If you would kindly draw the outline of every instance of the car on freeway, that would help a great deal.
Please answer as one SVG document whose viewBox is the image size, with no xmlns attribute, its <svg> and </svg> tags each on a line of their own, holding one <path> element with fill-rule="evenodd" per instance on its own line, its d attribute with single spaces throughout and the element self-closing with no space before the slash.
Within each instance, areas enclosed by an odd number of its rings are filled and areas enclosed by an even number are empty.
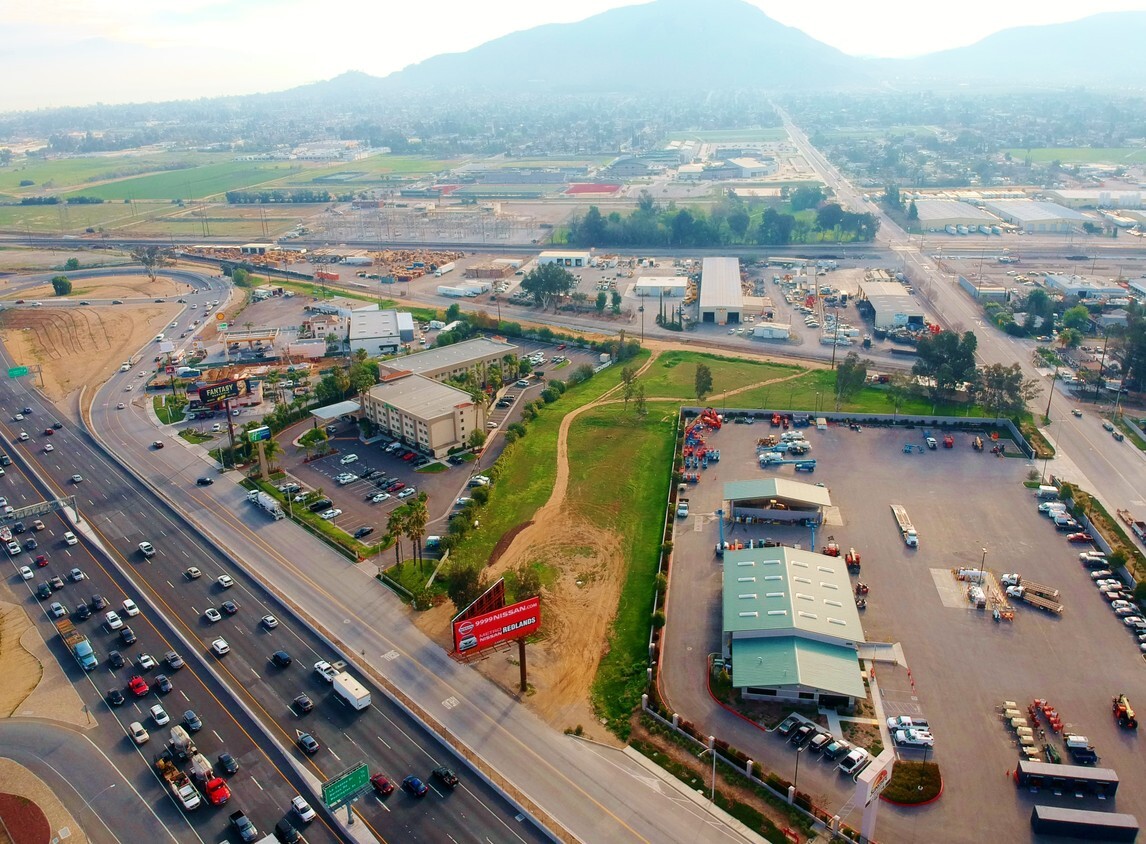
<svg viewBox="0 0 1146 844">
<path fill-rule="evenodd" d="M 296 795 L 291 801 L 291 808 L 302 822 L 308 823 L 315 819 L 316 815 L 315 811 L 301 795 Z"/>
<path fill-rule="evenodd" d="M 62 579 L 58 576 L 52 576 L 47 581 L 53 591 L 54 591 L 64 588 L 64 583 Z"/>
<path fill-rule="evenodd" d="M 69 579 L 73 582 L 78 582 L 86 579 L 86 576 L 80 568 L 74 567 L 69 572 Z"/>
<path fill-rule="evenodd" d="M 38 547 L 38 543 L 36 539 L 30 537 L 24 541 L 23 546 L 25 550 L 30 551 L 36 550 Z"/>
<path fill-rule="evenodd" d="M 44 445 L 43 450 L 46 453 L 54 452 L 55 448 L 53 444 L 49 442 Z"/>
<path fill-rule="evenodd" d="M 73 546 L 77 544 L 78 540 L 76 536 L 72 532 L 68 531 L 63 534 L 63 540 L 67 546 Z"/>
<path fill-rule="evenodd" d="M 185 661 L 175 650 L 168 650 L 164 656 L 164 661 L 170 670 L 177 671 L 185 666 Z"/>
<path fill-rule="evenodd" d="M 155 704 L 150 709 L 150 713 L 157 726 L 163 726 L 170 722 L 170 717 L 161 704 Z"/>
<path fill-rule="evenodd" d="M 223 619 L 221 614 L 215 607 L 208 607 L 203 615 L 209 623 L 215 623 Z"/>
<path fill-rule="evenodd" d="M 131 617 L 139 615 L 140 611 L 136 603 L 130 599 L 125 599 L 122 604 L 124 612 L 127 616 Z"/>
<path fill-rule="evenodd" d="M 124 627 L 124 623 L 116 611 L 108 611 L 105 615 L 105 622 L 108 628 L 113 631 L 120 630 Z"/>
<path fill-rule="evenodd" d="M 53 618 L 59 619 L 67 615 L 69 610 L 60 602 L 52 602 L 49 606 L 49 611 Z"/>
<path fill-rule="evenodd" d="M 232 775 L 238 772 L 240 768 L 239 762 L 229 753 L 225 752 L 218 757 L 218 764 L 221 770 L 228 775 Z"/>
<path fill-rule="evenodd" d="M 320 749 L 320 745 L 316 739 L 309 733 L 305 732 L 300 732 L 297 737 L 297 744 L 303 751 L 309 755 L 314 755 Z"/>
<path fill-rule="evenodd" d="M 113 669 L 118 669 L 124 667 L 125 663 L 125 660 L 121 653 L 117 650 L 110 650 L 108 656 L 109 663 Z"/>
<path fill-rule="evenodd" d="M 124 626 L 120 631 L 120 638 L 123 645 L 130 645 L 135 643 L 138 638 L 130 626 Z"/>
<path fill-rule="evenodd" d="M 194 566 L 190 566 L 192 567 L 187 568 L 184 573 L 187 578 L 192 580 L 197 579 L 201 577 L 202 573 L 200 569 Z"/>
<path fill-rule="evenodd" d="M 117 402 L 117 410 L 121 410 L 125 409 L 125 405 L 123 402 L 119 402 L 118 404 Z"/>
<path fill-rule="evenodd" d="M 294 707 L 300 712 L 305 713 L 312 711 L 314 708 L 314 704 L 311 698 L 305 694 L 300 694 L 294 698 L 293 703 Z"/>
<path fill-rule="evenodd" d="M 153 656 L 147 653 L 143 653 L 137 658 L 138 665 L 141 670 L 152 670 L 157 667 L 157 662 Z"/>
<path fill-rule="evenodd" d="M 108 605 L 107 600 L 98 594 L 94 594 L 90 600 L 90 604 L 93 611 L 103 611 Z"/>
<path fill-rule="evenodd" d="M 149 541 L 143 541 L 138 544 L 139 551 L 147 558 L 154 556 L 156 552 L 154 547 Z"/>
<path fill-rule="evenodd" d="M 328 682 L 332 683 L 338 672 L 328 661 L 321 660 L 314 663 L 314 668 L 315 672 Z"/>
<path fill-rule="evenodd" d="M 49 564 L 49 560 L 46 554 L 38 554 L 34 559 L 34 561 L 38 567 L 45 567 Z"/>
<path fill-rule="evenodd" d="M 271 654 L 271 660 L 275 666 L 282 668 L 289 667 L 293 661 L 289 653 L 284 650 L 278 650 Z"/>
<path fill-rule="evenodd" d="M 402 781 L 402 786 L 404 790 L 412 796 L 418 798 L 424 797 L 428 791 L 428 787 L 421 779 L 416 776 L 411 775 L 406 777 Z"/>
<path fill-rule="evenodd" d="M 441 765 L 433 769 L 432 776 L 445 786 L 452 789 L 456 787 L 459 783 L 459 779 L 452 769 L 445 765 Z"/>
<path fill-rule="evenodd" d="M 233 615 L 237 613 L 239 609 L 239 605 L 233 601 L 229 600 L 223 602 L 220 606 L 223 612 L 229 615 Z"/>
<path fill-rule="evenodd" d="M 230 575 L 224 574 L 217 578 L 217 583 L 221 588 L 226 589 L 233 587 L 235 583 L 233 579 Z"/>
<path fill-rule="evenodd" d="M 45 524 L 39 519 L 35 519 L 32 523 L 33 530 L 37 532 L 42 531 L 46 528 Z"/>
<path fill-rule="evenodd" d="M 19 543 L 13 540 L 8 542 L 6 545 L 6 549 L 11 556 L 14 556 L 22 552 L 22 548 Z"/>
<path fill-rule="evenodd" d="M 23 580 L 29 580 L 33 579 L 35 575 L 33 571 L 30 567 L 26 566 L 22 566 L 19 568 L 19 572 Z"/>
<path fill-rule="evenodd" d="M 190 732 L 194 733 L 200 731 L 203 727 L 203 723 L 201 719 L 194 710 L 188 710 L 183 713 L 182 723 Z"/>
<path fill-rule="evenodd" d="M 141 745 L 149 741 L 150 735 L 140 722 L 136 721 L 130 724 L 128 728 L 129 734 L 136 745 Z"/>
<path fill-rule="evenodd" d="M 388 777 L 381 773 L 371 774 L 370 781 L 371 785 L 378 795 L 386 796 L 392 793 L 395 789 L 394 782 Z"/>
<path fill-rule="evenodd" d="M 212 651 L 218 656 L 222 656 L 230 652 L 230 647 L 224 638 L 218 638 L 212 641 L 211 646 Z"/>
<path fill-rule="evenodd" d="M 86 603 L 81 603 L 77 608 L 75 613 L 77 620 L 84 621 L 91 617 L 92 611 Z"/>
<path fill-rule="evenodd" d="M 164 674 L 157 674 L 153 679 L 153 685 L 159 694 L 166 694 L 172 691 L 173 686 L 169 678 Z"/>
<path fill-rule="evenodd" d="M 107 692 L 106 699 L 109 705 L 115 707 L 122 706 L 126 701 L 126 697 L 120 689 L 111 689 Z"/>
<path fill-rule="evenodd" d="M 145 680 L 139 675 L 133 675 L 129 681 L 128 687 L 135 697 L 145 697 L 149 692 L 149 687 Z"/>
<path fill-rule="evenodd" d="M 279 627 L 279 622 L 275 616 L 269 614 L 262 617 L 261 624 L 267 629 L 273 629 Z"/>
<path fill-rule="evenodd" d="M 196 484 L 200 486 L 205 486 L 212 485 L 214 482 L 212 478 L 207 476 L 203 476 L 196 479 Z"/>
</svg>

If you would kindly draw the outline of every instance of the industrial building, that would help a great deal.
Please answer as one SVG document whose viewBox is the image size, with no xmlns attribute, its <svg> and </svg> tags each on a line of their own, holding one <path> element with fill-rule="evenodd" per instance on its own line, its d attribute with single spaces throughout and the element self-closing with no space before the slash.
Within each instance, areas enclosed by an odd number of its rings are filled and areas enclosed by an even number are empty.
<svg viewBox="0 0 1146 844">
<path fill-rule="evenodd" d="M 875 328 L 886 330 L 907 326 L 922 327 L 924 320 L 923 312 L 910 293 L 900 283 L 887 281 L 873 281 L 865 279 L 859 283 L 860 299 L 859 308 L 865 303 L 873 312 Z"/>
<path fill-rule="evenodd" d="M 408 371 L 438 381 L 445 381 L 452 377 L 460 376 L 472 369 L 503 361 L 506 357 L 516 354 L 518 347 L 501 339 L 485 337 L 479 337 L 458 343 L 440 347 L 385 361 L 383 367 L 392 371 Z"/>
<path fill-rule="evenodd" d="M 1080 299 L 1092 300 L 1113 297 L 1124 297 L 1127 293 L 1126 289 L 1111 281 L 1103 281 L 1082 276 L 1053 273 L 1046 273 L 1044 277 L 1044 285 L 1047 290 L 1059 293 L 1065 296 L 1076 296 Z"/>
<path fill-rule="evenodd" d="M 726 482 L 723 488 L 723 497 L 728 503 L 728 518 L 733 523 L 743 523 L 747 521 L 777 521 L 819 524 L 823 521 L 824 511 L 831 506 L 830 493 L 825 487 L 784 478 L 764 478 L 751 480 Z"/>
<path fill-rule="evenodd" d="M 741 324 L 744 305 L 744 297 L 741 285 L 739 262 L 737 258 L 721 257 L 705 257 L 703 261 L 699 297 L 699 318 L 701 323 L 708 323 L 737 325 Z"/>
<path fill-rule="evenodd" d="M 790 338 L 791 334 L 791 323 L 762 322 L 755 325 L 752 331 L 752 336 L 755 339 L 768 340 L 786 340 Z"/>
<path fill-rule="evenodd" d="M 844 559 L 786 546 L 724 551 L 722 596 L 723 616 L 722 655 L 731 666 L 732 685 L 746 698 L 799 701 L 814 706 L 850 706 L 867 695 L 856 647 L 865 640 Z"/>
<path fill-rule="evenodd" d="M 349 316 L 346 340 L 349 351 L 353 354 L 359 349 L 365 349 L 368 355 L 391 354 L 397 352 L 402 345 L 412 343 L 415 337 L 413 317 L 410 313 L 391 309 L 374 308 L 353 311 Z"/>
<path fill-rule="evenodd" d="M 983 210 L 965 202 L 940 199 L 916 199 L 915 203 L 918 214 L 918 224 L 924 231 L 943 231 L 946 226 L 964 226 L 970 229 L 976 229 L 981 225 L 998 225 L 999 219 Z"/>
<path fill-rule="evenodd" d="M 1141 209 L 1146 201 L 1146 192 L 1135 190 L 1113 190 L 1098 188 L 1094 189 L 1066 189 L 1047 191 L 1048 197 L 1063 206 L 1071 209 L 1086 208 Z"/>
<path fill-rule="evenodd" d="M 761 178 L 772 174 L 776 169 L 776 161 L 762 161 L 755 158 L 743 157 L 731 158 L 727 163 L 737 171 L 737 177 L 744 179 Z"/>
<path fill-rule="evenodd" d="M 686 278 L 670 276 L 639 277 L 632 288 L 633 295 L 640 297 L 651 296 L 669 298 L 682 298 L 686 295 L 688 283 Z"/>
<path fill-rule="evenodd" d="M 443 457 L 452 449 L 463 448 L 474 430 L 484 431 L 485 420 L 484 405 L 474 402 L 469 393 L 409 371 L 383 372 L 383 380 L 361 396 L 363 416 L 377 425 L 379 430 L 428 455 Z"/>
<path fill-rule="evenodd" d="M 1087 220 L 1085 216 L 1069 208 L 1050 202 L 1014 199 L 1016 200 L 985 200 L 984 207 L 1005 221 L 1019 227 L 1024 233 L 1068 233 Z"/>
<path fill-rule="evenodd" d="M 591 253 L 587 251 L 545 251 L 540 253 L 538 260 L 538 265 L 557 264 L 564 267 L 588 267 L 590 263 Z"/>
</svg>

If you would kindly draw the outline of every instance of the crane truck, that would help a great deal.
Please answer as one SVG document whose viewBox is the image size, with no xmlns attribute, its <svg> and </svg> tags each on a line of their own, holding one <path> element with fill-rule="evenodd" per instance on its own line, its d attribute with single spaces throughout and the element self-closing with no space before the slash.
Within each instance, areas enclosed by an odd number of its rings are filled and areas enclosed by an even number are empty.
<svg viewBox="0 0 1146 844">
<path fill-rule="evenodd" d="M 265 511 L 275 520 L 282 520 L 285 516 L 277 500 L 272 496 L 265 492 L 257 490 L 250 490 L 248 493 L 248 500 Z"/>
<path fill-rule="evenodd" d="M 1021 600 L 1032 606 L 1057 614 L 1061 614 L 1064 608 L 1061 603 L 1030 590 L 1025 586 L 1006 586 L 1006 596 Z"/>
<path fill-rule="evenodd" d="M 179 802 L 183 809 L 190 811 L 198 808 L 201 804 L 201 798 L 187 774 L 179 770 L 170 759 L 161 756 L 154 765 L 162 777 L 168 784 L 173 794 Z"/>
<path fill-rule="evenodd" d="M 1014 573 L 1004 573 L 999 577 L 1000 583 L 1004 586 L 1021 586 L 1024 590 L 1046 598 L 1052 600 L 1057 600 L 1060 596 L 1060 590 L 1023 578 L 1020 574 Z"/>
<path fill-rule="evenodd" d="M 77 630 L 70 619 L 65 618 L 57 621 L 55 625 L 63 640 L 82 667 L 88 671 L 93 670 L 98 664 L 95 653 L 89 640 L 86 636 Z"/>
<path fill-rule="evenodd" d="M 901 505 L 892 503 L 891 507 L 905 544 L 910 547 L 918 547 L 918 535 L 909 518 L 905 508 Z"/>
</svg>

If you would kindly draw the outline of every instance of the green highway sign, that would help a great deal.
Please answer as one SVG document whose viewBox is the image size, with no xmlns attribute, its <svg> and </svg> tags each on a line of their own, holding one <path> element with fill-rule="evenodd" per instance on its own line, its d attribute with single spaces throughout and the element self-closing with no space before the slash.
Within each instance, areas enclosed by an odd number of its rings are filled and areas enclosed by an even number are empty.
<svg viewBox="0 0 1146 844">
<path fill-rule="evenodd" d="M 370 790 L 369 775 L 369 769 L 367 763 L 361 763 L 356 766 L 345 771 L 328 780 L 322 784 L 322 798 L 325 805 L 330 809 L 335 809 L 347 803 Z"/>
<path fill-rule="evenodd" d="M 229 325 L 225 322 L 219 322 L 221 323 L 217 323 L 217 329 L 220 330 L 227 330 Z"/>
<path fill-rule="evenodd" d="M 16 378 L 28 375 L 29 373 L 29 366 L 16 366 L 8 369 L 8 374 L 9 378 Z"/>
</svg>

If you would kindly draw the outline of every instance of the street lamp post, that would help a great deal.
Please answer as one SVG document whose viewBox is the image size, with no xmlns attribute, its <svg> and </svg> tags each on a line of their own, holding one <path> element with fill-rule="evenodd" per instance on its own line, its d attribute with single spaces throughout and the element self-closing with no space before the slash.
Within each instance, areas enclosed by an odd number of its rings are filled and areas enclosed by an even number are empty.
<svg viewBox="0 0 1146 844">
<path fill-rule="evenodd" d="M 637 309 L 641 316 L 641 340 L 642 346 L 644 341 L 644 318 L 645 308 L 643 304 Z"/>
<path fill-rule="evenodd" d="M 92 808 L 91 804 L 106 792 L 116 787 L 114 782 L 103 789 L 90 799 L 85 799 L 84 804 L 86 808 L 90 809 Z"/>
<path fill-rule="evenodd" d="M 793 781 L 793 789 L 797 791 L 798 775 L 800 757 L 804 748 L 802 745 L 796 748 L 796 759 L 794 776 Z"/>
<path fill-rule="evenodd" d="M 713 736 L 709 736 L 709 745 L 712 756 L 712 776 L 711 783 L 710 802 L 714 804 L 715 802 L 715 789 L 716 763 L 715 740 Z"/>
<path fill-rule="evenodd" d="M 982 553 L 981 562 L 979 571 L 978 580 L 979 585 L 982 585 L 984 575 L 985 567 L 985 556 L 987 552 L 985 548 L 981 548 Z"/>
</svg>

